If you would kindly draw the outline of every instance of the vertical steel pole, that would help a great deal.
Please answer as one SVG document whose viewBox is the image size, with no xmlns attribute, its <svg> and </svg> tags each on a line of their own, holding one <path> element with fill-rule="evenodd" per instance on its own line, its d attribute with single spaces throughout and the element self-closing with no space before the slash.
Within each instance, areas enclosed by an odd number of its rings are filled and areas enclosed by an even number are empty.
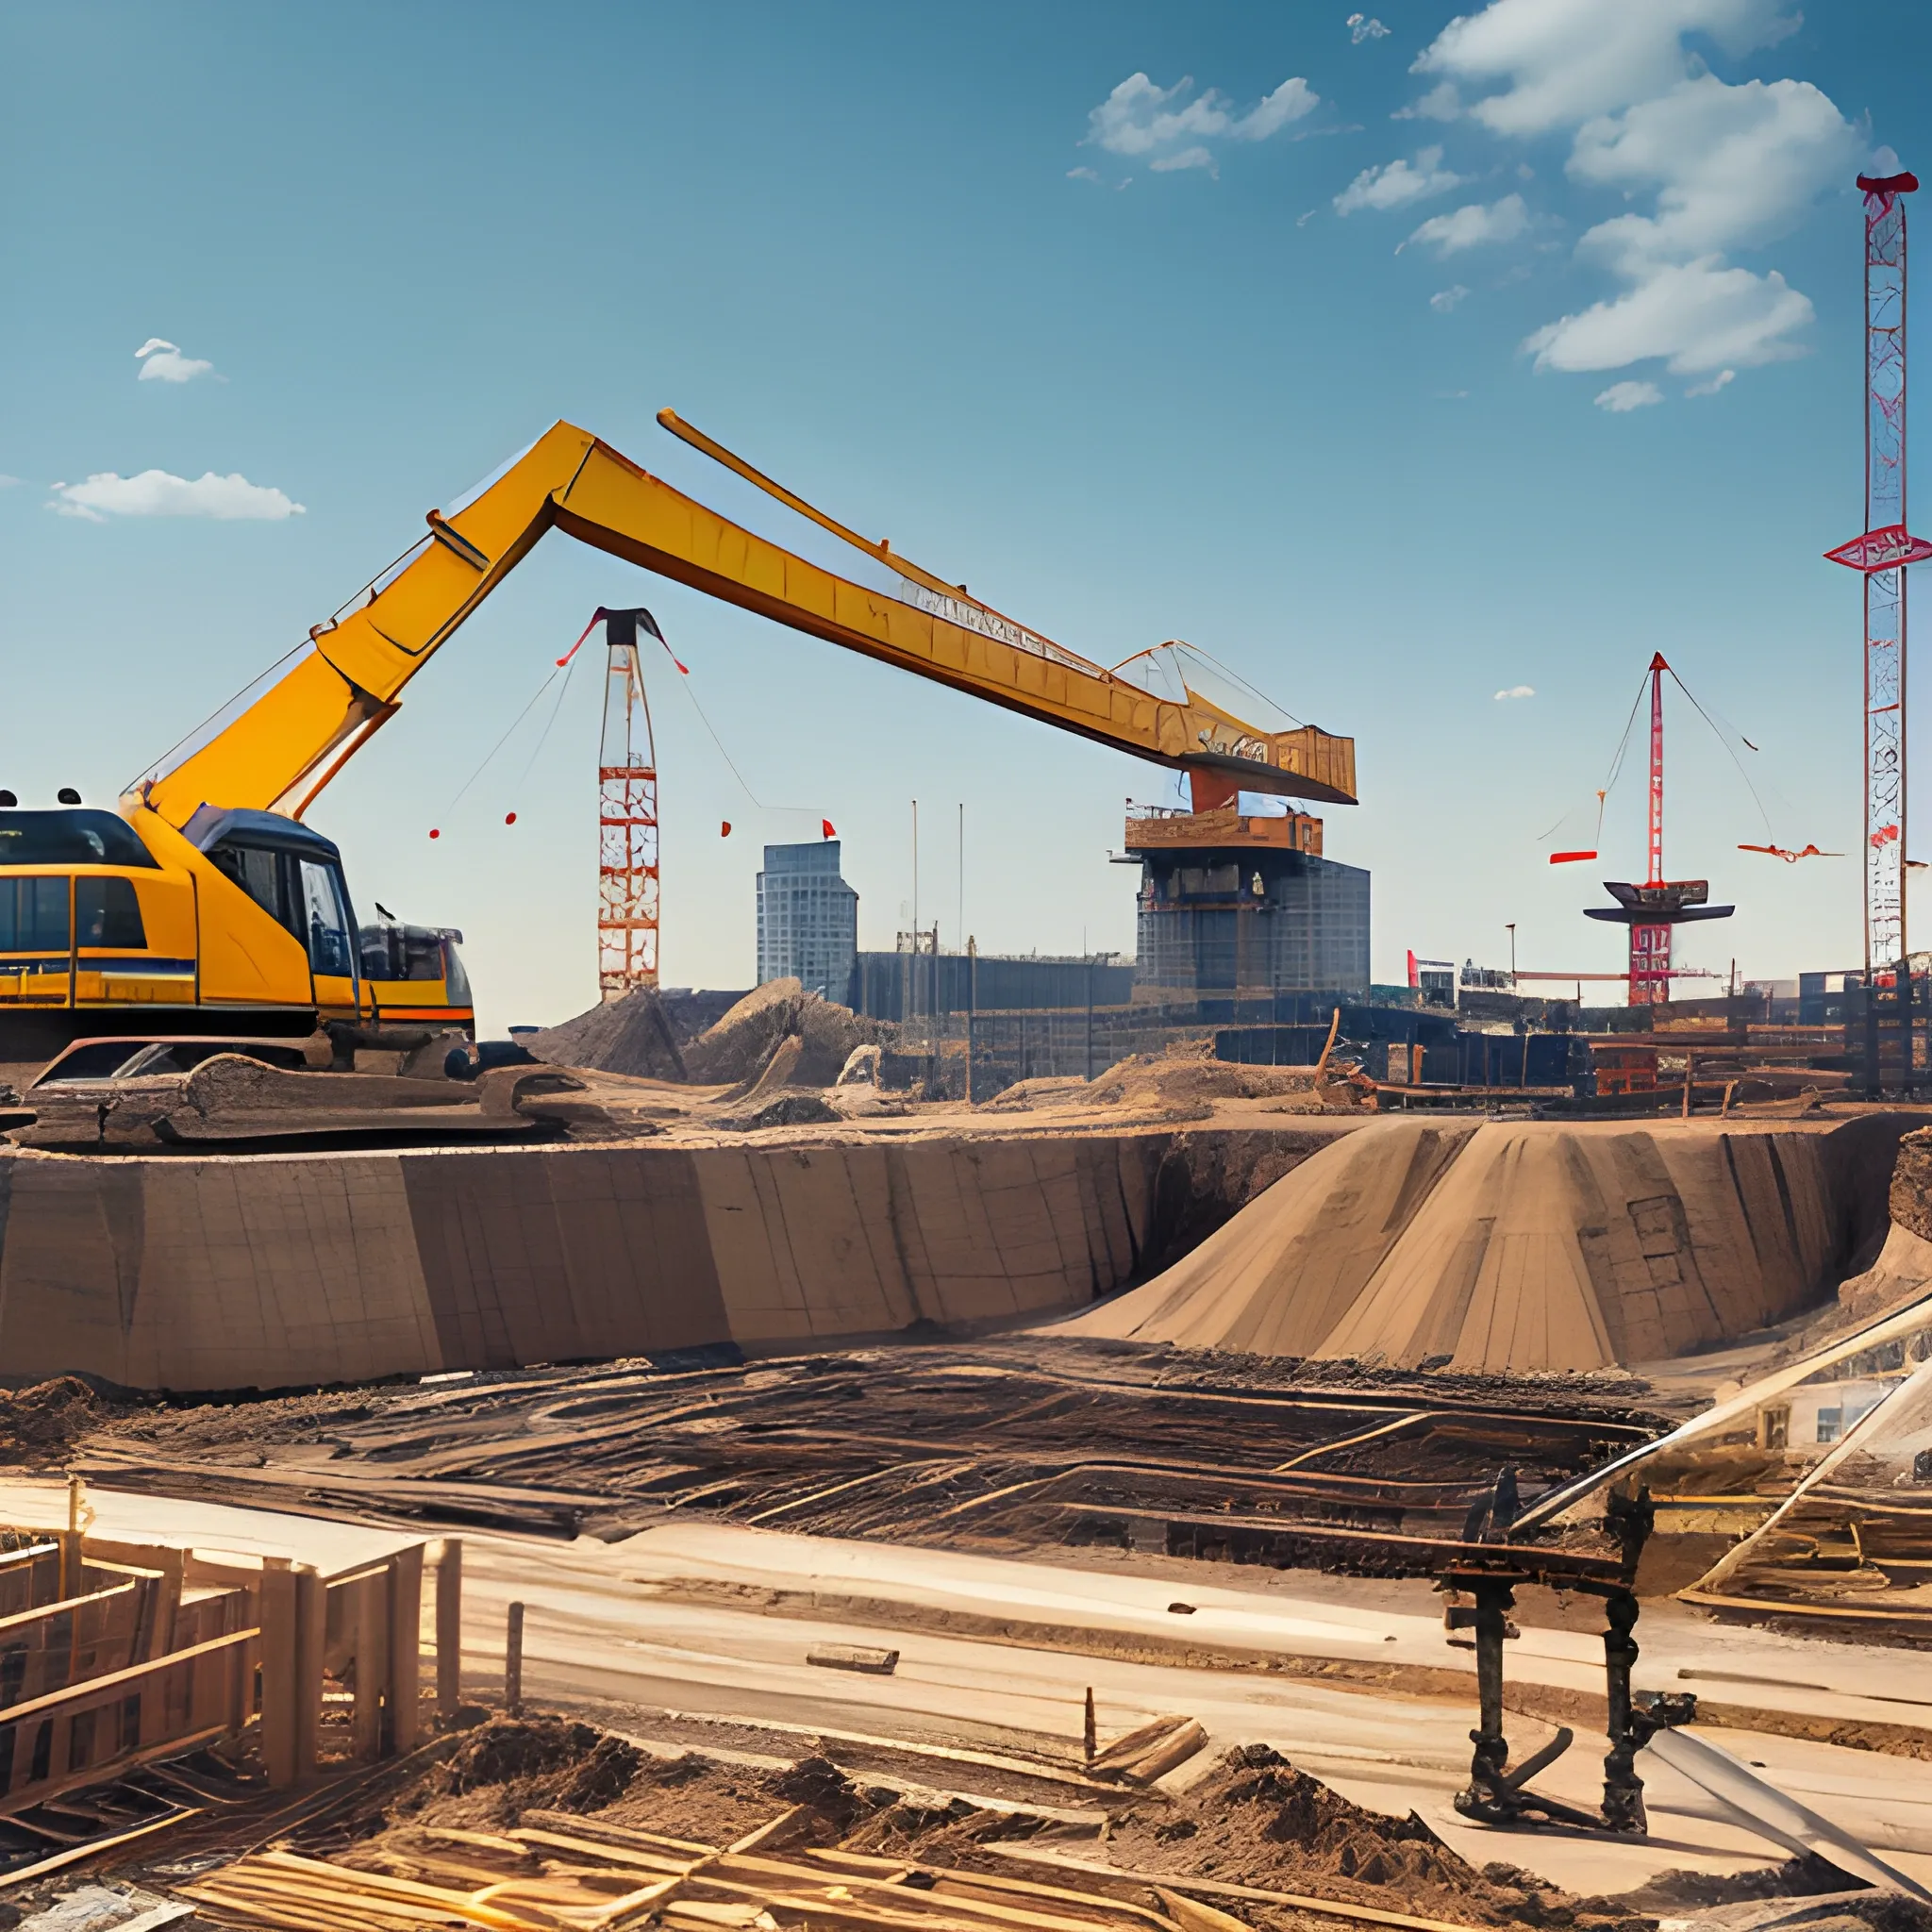
<svg viewBox="0 0 1932 1932">
<path fill-rule="evenodd" d="M 1909 995 L 1899 975 L 1907 972 L 1906 869 L 1907 800 L 1907 566 L 1932 555 L 1932 545 L 1911 536 L 1907 523 L 1906 348 L 1907 233 L 1903 196 L 1918 190 L 1917 176 L 1904 171 L 1885 177 L 1857 177 L 1865 208 L 1866 493 L 1864 534 L 1825 555 L 1864 575 L 1864 886 L 1867 1091 L 1875 1093 L 1882 1084 L 1878 979 L 1890 975 L 1906 1076 L 1910 1077 Z"/>
</svg>

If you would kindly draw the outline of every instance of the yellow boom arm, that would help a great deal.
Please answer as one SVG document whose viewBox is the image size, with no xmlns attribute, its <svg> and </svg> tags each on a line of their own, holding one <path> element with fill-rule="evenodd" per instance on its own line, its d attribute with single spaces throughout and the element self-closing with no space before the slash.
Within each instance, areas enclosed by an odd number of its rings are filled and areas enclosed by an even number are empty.
<svg viewBox="0 0 1932 1932">
<path fill-rule="evenodd" d="M 425 546 L 352 614 L 312 631 L 313 649 L 206 743 L 129 794 L 178 829 L 202 804 L 272 810 L 298 818 L 352 755 L 395 710 L 402 689 L 552 525 L 599 549 L 779 623 L 1114 747 L 1237 788 L 1354 804 L 1354 741 L 1308 727 L 1274 734 L 1248 724 L 1189 691 L 1185 703 L 1164 700 L 1051 642 L 815 511 L 666 414 L 668 426 L 900 574 L 900 594 L 862 588 L 741 528 L 636 465 L 589 432 L 560 422 L 461 511 L 446 519 L 432 510 Z"/>
</svg>

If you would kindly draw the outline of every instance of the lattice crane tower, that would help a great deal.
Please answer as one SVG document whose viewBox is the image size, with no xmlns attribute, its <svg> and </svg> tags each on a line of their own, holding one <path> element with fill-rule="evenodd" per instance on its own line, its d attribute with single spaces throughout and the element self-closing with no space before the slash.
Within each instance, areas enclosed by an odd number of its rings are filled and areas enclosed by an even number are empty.
<svg viewBox="0 0 1932 1932">
<path fill-rule="evenodd" d="M 1920 186 L 1914 174 L 1901 173 L 1882 177 L 1857 176 L 1865 206 L 1866 462 L 1866 531 L 1825 556 L 1862 573 L 1864 584 L 1864 891 L 1867 979 L 1904 959 L 1907 948 L 1905 891 L 1907 782 L 1905 708 L 1907 686 L 1907 565 L 1932 556 L 1932 544 L 1910 536 L 1907 524 L 1907 223 L 1903 197 Z"/>
<path fill-rule="evenodd" d="M 658 982 L 659 856 L 658 777 L 648 707 L 641 676 L 638 641 L 640 626 L 662 642 L 662 635 L 648 609 L 599 610 L 605 622 L 608 658 L 599 763 L 600 808 L 598 924 L 599 981 L 602 1002 L 610 1003 L 641 987 L 655 987 Z"/>
</svg>

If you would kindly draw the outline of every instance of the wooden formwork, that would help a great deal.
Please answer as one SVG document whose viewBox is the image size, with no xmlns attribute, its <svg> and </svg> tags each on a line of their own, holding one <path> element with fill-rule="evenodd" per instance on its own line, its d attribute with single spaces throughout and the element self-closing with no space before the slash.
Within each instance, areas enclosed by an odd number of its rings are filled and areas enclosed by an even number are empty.
<svg viewBox="0 0 1932 1932">
<path fill-rule="evenodd" d="M 419 1741 L 425 1544 L 413 1544 L 336 1575 L 295 1562 L 87 1537 L 77 1531 L 14 1533 L 22 1547 L 0 1554 L 0 1817 L 152 1759 L 256 1732 L 271 1785 L 297 1785 L 322 1769 L 325 1707 L 331 1680 L 353 1698 L 352 1755 L 369 1760 L 407 1753 Z M 459 1697 L 460 1544 L 447 1541 L 437 1547 L 437 1690 L 441 1708 L 452 1712 Z"/>
</svg>

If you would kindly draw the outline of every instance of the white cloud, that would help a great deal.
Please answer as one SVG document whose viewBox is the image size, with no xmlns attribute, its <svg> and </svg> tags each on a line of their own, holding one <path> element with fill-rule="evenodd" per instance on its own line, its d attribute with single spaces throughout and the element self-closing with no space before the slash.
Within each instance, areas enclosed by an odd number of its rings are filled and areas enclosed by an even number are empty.
<svg viewBox="0 0 1932 1932">
<path fill-rule="evenodd" d="M 0 490 L 18 487 L 23 479 L 10 475 L 0 474 Z"/>
<path fill-rule="evenodd" d="M 1477 13 L 1452 21 L 1415 64 L 1416 71 L 1491 90 L 1473 104 L 1470 115 L 1497 134 L 1525 137 L 1572 130 L 1567 175 L 1582 187 L 1651 201 L 1592 225 L 1576 244 L 1579 262 L 1603 268 L 1624 284 L 1623 292 L 1540 328 L 1525 341 L 1542 369 L 1603 370 L 1657 358 L 1674 375 L 1752 367 L 1800 353 L 1794 337 L 1813 320 L 1812 304 L 1774 270 L 1760 273 L 1731 264 L 1733 250 L 1762 247 L 1790 230 L 1825 188 L 1852 173 L 1862 142 L 1830 100 L 1811 84 L 1790 79 L 1728 84 L 1706 70 L 1686 37 L 1704 36 L 1733 57 L 1779 42 L 1799 24 L 1779 0 L 1495 0 Z"/>
<path fill-rule="evenodd" d="M 1686 397 L 1699 397 L 1716 393 L 1735 379 L 1736 373 L 1735 369 L 1725 368 L 1709 380 L 1689 387 L 1685 391 Z"/>
<path fill-rule="evenodd" d="M 1529 226 L 1527 208 L 1521 195 L 1512 193 L 1487 207 L 1477 204 L 1467 205 L 1448 214 L 1431 218 L 1421 225 L 1403 245 L 1421 244 L 1435 246 L 1440 258 L 1481 244 L 1508 242 L 1521 236 Z"/>
<path fill-rule="evenodd" d="M 1858 139 L 1826 96 L 1808 84 L 1788 80 L 1728 85 L 1707 74 L 1687 80 L 1661 96 L 1585 125 L 1577 134 L 1568 171 L 1577 180 L 1631 194 L 1651 189 L 1657 192 L 1656 215 L 1620 215 L 1589 231 L 1580 245 L 1628 275 L 1641 275 L 1651 264 L 1762 244 L 1787 231 L 1825 186 L 1852 173 L 1859 158 Z"/>
<path fill-rule="evenodd" d="M 1406 158 L 1362 171 L 1333 203 L 1339 214 L 1346 215 L 1360 208 L 1390 209 L 1444 192 L 1461 184 L 1463 177 L 1441 167 L 1443 149 L 1435 145 L 1420 150 L 1412 166 Z"/>
<path fill-rule="evenodd" d="M 1454 83 L 1445 80 L 1427 92 L 1415 102 L 1394 111 L 1391 118 L 1398 120 L 1423 119 L 1446 122 L 1457 119 L 1462 110 L 1458 91 Z"/>
<path fill-rule="evenodd" d="M 1686 75 L 1683 35 L 1701 32 L 1734 57 L 1780 40 L 1800 24 L 1780 11 L 1779 0 L 1495 0 L 1480 12 L 1453 20 L 1414 64 L 1413 72 L 1443 75 L 1469 83 L 1505 79 L 1508 89 L 1474 103 L 1471 114 L 1497 133 L 1519 136 L 1544 134 L 1652 97 Z"/>
<path fill-rule="evenodd" d="M 1450 288 L 1436 292 L 1428 298 L 1430 308 L 1440 313 L 1445 313 L 1455 308 L 1470 292 L 1467 287 L 1457 284 Z"/>
<path fill-rule="evenodd" d="M 277 488 L 252 484 L 237 472 L 222 477 L 209 471 L 192 481 L 156 468 L 125 478 L 113 472 L 92 475 L 82 484 L 55 483 L 50 506 L 60 514 L 101 523 L 112 516 L 176 516 L 231 520 L 282 520 L 307 512 Z"/>
<path fill-rule="evenodd" d="M 1346 23 L 1351 31 L 1351 44 L 1360 45 L 1367 41 L 1388 37 L 1391 30 L 1377 19 L 1357 12 L 1348 16 Z"/>
<path fill-rule="evenodd" d="M 1526 338 L 1524 347 L 1535 353 L 1537 368 L 1572 372 L 1611 370 L 1651 358 L 1661 358 L 1673 375 L 1700 374 L 1724 366 L 1756 366 L 1799 354 L 1790 338 L 1813 319 L 1813 304 L 1774 271 L 1761 276 L 1711 257 L 1657 270 L 1624 295 L 1550 324 Z"/>
<path fill-rule="evenodd" d="M 1663 400 L 1662 393 L 1656 384 L 1646 381 L 1625 380 L 1612 385 L 1594 397 L 1595 406 L 1612 413 L 1626 413 L 1641 408 L 1660 404 Z"/>
<path fill-rule="evenodd" d="M 1533 698 L 1536 694 L 1534 688 L 1526 684 L 1522 684 L 1517 686 L 1496 691 L 1494 694 L 1494 701 L 1507 701 Z"/>
<path fill-rule="evenodd" d="M 1102 178 L 1098 172 L 1086 166 L 1076 166 L 1067 172 L 1067 178 L 1095 183 L 1099 183 Z"/>
<path fill-rule="evenodd" d="M 136 359 L 142 361 L 139 380 L 158 380 L 175 384 L 186 383 L 200 375 L 214 373 L 211 361 L 186 357 L 174 343 L 158 338 L 151 338 L 135 352 Z"/>
<path fill-rule="evenodd" d="M 1215 155 L 1205 143 L 1211 141 L 1263 142 L 1314 110 L 1321 99 L 1302 77 L 1291 77 L 1245 112 L 1236 112 L 1228 100 L 1213 88 L 1189 99 L 1195 83 L 1186 75 L 1172 88 L 1158 88 L 1142 71 L 1118 84 L 1104 102 L 1091 110 L 1087 143 L 1122 157 L 1147 158 L 1150 169 L 1165 172 L 1214 166 Z"/>
</svg>

